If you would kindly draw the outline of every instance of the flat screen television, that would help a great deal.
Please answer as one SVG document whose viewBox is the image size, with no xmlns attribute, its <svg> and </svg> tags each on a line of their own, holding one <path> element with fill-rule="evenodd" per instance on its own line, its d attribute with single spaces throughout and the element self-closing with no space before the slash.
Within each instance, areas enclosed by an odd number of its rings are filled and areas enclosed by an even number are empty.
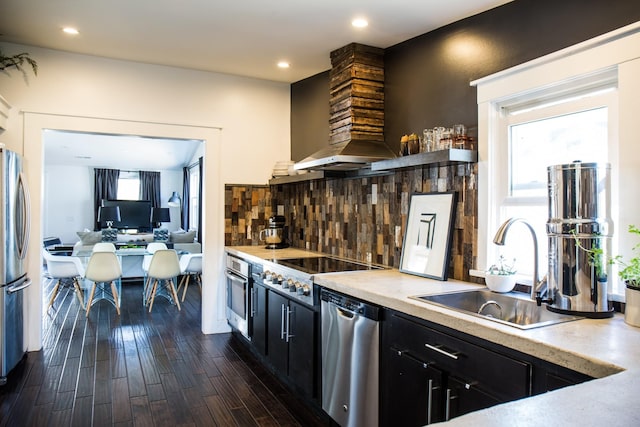
<svg viewBox="0 0 640 427">
<path fill-rule="evenodd" d="M 151 201 L 121 200 L 108 200 L 102 199 L 102 206 L 108 207 L 119 206 L 121 221 L 114 221 L 114 222 L 112 227 L 117 229 L 132 230 L 136 230 L 139 232 L 149 232 L 152 230 L 151 217 Z M 101 221 L 100 226 L 105 229 L 107 226 L 105 221 Z"/>
</svg>

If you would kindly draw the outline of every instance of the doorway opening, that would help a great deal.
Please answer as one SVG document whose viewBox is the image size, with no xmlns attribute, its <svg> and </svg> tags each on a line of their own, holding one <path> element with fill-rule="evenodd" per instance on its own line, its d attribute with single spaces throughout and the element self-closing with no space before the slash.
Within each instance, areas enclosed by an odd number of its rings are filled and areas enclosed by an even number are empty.
<svg viewBox="0 0 640 427">
<path fill-rule="evenodd" d="M 31 248 L 41 248 L 44 236 L 45 209 L 44 198 L 46 185 L 45 180 L 45 140 L 44 135 L 48 130 L 109 135 L 134 135 L 156 139 L 160 136 L 167 139 L 201 141 L 204 163 L 202 180 L 203 188 L 201 201 L 203 214 L 201 231 L 203 259 L 202 318 L 201 327 L 202 333 L 213 333 L 226 330 L 227 326 L 224 320 L 224 289 L 217 285 L 222 275 L 221 260 L 224 249 L 223 218 L 224 194 L 219 176 L 221 133 L 221 128 L 175 124 L 159 123 L 26 112 L 24 112 L 24 154 L 28 162 L 26 174 L 31 190 L 31 206 L 33 214 L 31 218 L 31 232 L 29 242 Z M 42 283 L 39 281 L 29 288 L 29 293 L 25 325 L 27 332 L 27 349 L 32 352 L 42 347 Z M 31 277 L 39 277 L 42 267 L 41 251 L 37 249 L 29 251 L 28 260 L 28 270 Z"/>
</svg>

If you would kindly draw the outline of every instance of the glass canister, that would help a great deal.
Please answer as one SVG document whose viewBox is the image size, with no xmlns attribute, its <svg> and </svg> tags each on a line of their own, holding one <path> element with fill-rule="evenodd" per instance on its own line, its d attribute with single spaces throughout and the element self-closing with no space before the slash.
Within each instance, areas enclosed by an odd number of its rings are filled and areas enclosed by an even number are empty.
<svg viewBox="0 0 640 427">
<path fill-rule="evenodd" d="M 434 127 L 433 131 L 434 139 L 434 151 L 444 149 L 443 145 L 442 140 L 444 136 L 444 132 L 446 131 L 446 128 L 442 127 Z"/>
<path fill-rule="evenodd" d="M 423 132 L 423 147 L 424 147 L 423 151 L 426 152 L 434 151 L 434 134 L 433 129 L 424 129 Z"/>
</svg>

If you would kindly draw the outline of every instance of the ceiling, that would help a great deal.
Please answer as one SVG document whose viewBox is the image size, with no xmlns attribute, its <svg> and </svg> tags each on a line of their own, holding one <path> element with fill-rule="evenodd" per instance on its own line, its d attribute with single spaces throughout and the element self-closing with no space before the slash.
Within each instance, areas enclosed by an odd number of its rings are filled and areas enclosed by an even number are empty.
<svg viewBox="0 0 640 427">
<path fill-rule="evenodd" d="M 191 161 L 201 147 L 202 141 L 194 140 L 177 140 L 123 135 L 91 134 L 65 131 L 47 130 L 44 135 L 44 162 L 48 165 L 64 165 L 109 168 L 134 171 L 143 170 L 155 171 L 171 169 L 180 169 Z M 140 153 L 153 154 L 146 155 Z"/>
<path fill-rule="evenodd" d="M 456 21 L 506 3 L 511 0 L 323 0 L 319 1 L 283 0 L 272 2 L 261 0 L 246 0 L 230 2 L 203 0 L 178 1 L 174 0 L 2 0 L 0 19 L 0 41 L 117 59 L 238 75 L 287 83 L 295 82 L 330 69 L 330 51 L 354 42 L 385 48 Z M 200 144 L 196 141 L 178 141 L 123 136 L 116 138 L 112 136 L 49 131 L 45 140 L 45 163 L 51 164 L 81 165 L 136 170 L 177 169 L 188 163 Z M 356 17 L 366 18 L 370 24 L 365 28 L 356 30 L 350 23 Z M 153 152 L 154 156 L 124 155 L 120 153 L 136 149 L 146 153 Z M 79 35 L 69 36 L 61 31 L 67 25 L 78 29 Z M 276 62 L 285 60 L 292 65 L 287 69 L 279 69 Z"/>
<path fill-rule="evenodd" d="M 239 75 L 289 83 L 298 81 L 329 69 L 331 51 L 353 42 L 385 48 L 461 19 L 509 2 L 505 0 L 324 0 L 317 1 L 287 0 L 270 1 L 258 0 L 226 1 L 198 0 L 179 1 L 172 0 L 3 0 L 0 16 L 0 41 L 15 43 L 112 58 Z M 369 26 L 362 29 L 351 27 L 351 21 L 357 17 L 367 18 Z M 79 35 L 69 36 L 61 31 L 66 25 L 79 29 Z M 283 59 L 292 65 L 287 69 L 279 69 L 275 64 Z"/>
</svg>

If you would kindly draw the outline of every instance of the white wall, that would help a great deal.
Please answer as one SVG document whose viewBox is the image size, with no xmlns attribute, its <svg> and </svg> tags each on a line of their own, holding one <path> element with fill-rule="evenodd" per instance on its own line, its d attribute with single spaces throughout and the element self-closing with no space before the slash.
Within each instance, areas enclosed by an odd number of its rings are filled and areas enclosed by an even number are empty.
<svg viewBox="0 0 640 427">
<path fill-rule="evenodd" d="M 86 228 L 93 229 L 93 171 L 88 167 L 57 166 L 46 166 L 45 171 L 42 219 L 43 228 L 42 235 L 59 237 L 65 243 L 74 243 L 79 240 L 76 232 Z"/>
<path fill-rule="evenodd" d="M 86 56 L 32 47 L 1 43 L 2 48 L 6 55 L 26 51 L 39 63 L 38 77 L 29 74 L 25 79 L 19 72 L 0 73 L 0 92 L 13 107 L 10 113 L 7 130 L 0 134 L 0 141 L 7 143 L 8 147 L 25 154 L 27 174 L 32 193 L 31 248 L 40 246 L 43 227 L 38 214 L 42 212 L 43 177 L 42 130 L 49 129 L 131 134 L 162 137 L 197 139 L 204 141 L 205 173 L 203 233 L 204 252 L 202 330 L 206 333 L 228 330 L 224 318 L 223 260 L 224 232 L 224 183 L 266 183 L 276 160 L 290 159 L 289 117 L 290 105 L 290 85 L 241 77 Z M 35 350 L 41 347 L 41 286 L 39 282 L 27 292 L 26 325 L 29 350 Z M 39 277 L 39 251 L 31 250 L 28 257 L 29 275 Z"/>
</svg>

